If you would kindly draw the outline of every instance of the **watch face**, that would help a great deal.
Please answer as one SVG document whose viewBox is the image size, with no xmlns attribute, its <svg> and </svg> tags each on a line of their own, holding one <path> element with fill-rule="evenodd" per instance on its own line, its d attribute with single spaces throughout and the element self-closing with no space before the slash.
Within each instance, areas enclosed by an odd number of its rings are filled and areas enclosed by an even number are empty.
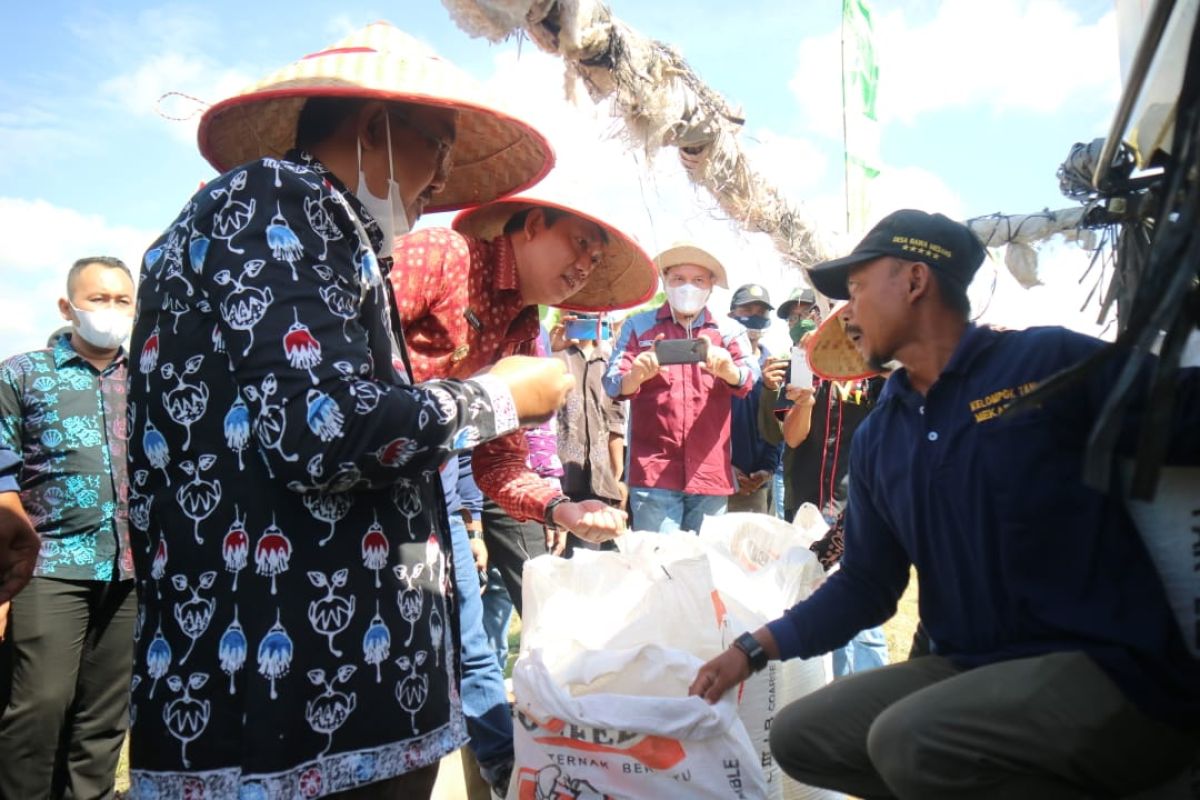
<svg viewBox="0 0 1200 800">
<path fill-rule="evenodd" d="M 768 661 L 765 650 L 757 640 L 751 634 L 747 632 L 738 637 L 735 641 L 734 645 L 746 655 L 752 672 L 757 672 L 765 667 Z"/>
</svg>

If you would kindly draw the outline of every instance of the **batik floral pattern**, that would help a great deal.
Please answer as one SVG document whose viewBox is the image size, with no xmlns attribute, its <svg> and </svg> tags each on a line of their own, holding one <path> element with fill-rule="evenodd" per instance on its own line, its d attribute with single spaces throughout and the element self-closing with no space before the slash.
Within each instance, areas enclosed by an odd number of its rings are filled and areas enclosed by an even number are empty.
<svg viewBox="0 0 1200 800">
<path fill-rule="evenodd" d="M 133 561 L 129 546 L 127 507 L 126 452 L 128 433 L 126 414 L 127 359 L 124 350 L 104 371 L 99 371 L 77 354 L 65 333 L 49 348 L 15 356 L 0 364 L 0 490 L 20 491 L 22 503 L 43 540 L 36 574 L 60 579 L 104 581 L 133 578 Z"/>
<path fill-rule="evenodd" d="M 301 152 L 240 166 L 202 188 L 144 257 L 132 351 L 143 355 L 130 390 L 131 468 L 136 476 L 141 609 L 133 691 L 132 765 L 134 793 L 141 797 L 316 797 L 391 777 L 434 762 L 466 740 L 458 696 L 457 619 L 447 575 L 449 535 L 438 469 L 467 428 L 484 441 L 516 428 L 509 394 L 486 379 L 413 385 L 393 368 L 400 349 L 391 328 L 377 225 L 331 173 Z"/>
</svg>

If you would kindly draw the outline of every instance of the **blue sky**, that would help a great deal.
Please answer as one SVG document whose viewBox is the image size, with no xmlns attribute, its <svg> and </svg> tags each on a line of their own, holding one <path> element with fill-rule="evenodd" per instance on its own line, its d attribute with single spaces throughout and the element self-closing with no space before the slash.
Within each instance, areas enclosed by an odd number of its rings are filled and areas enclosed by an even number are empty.
<svg viewBox="0 0 1200 800">
<path fill-rule="evenodd" d="M 0 266 L 9 290 L 0 295 L 0 355 L 37 346 L 57 323 L 54 302 L 69 264 L 78 256 L 106 252 L 136 263 L 145 247 L 212 171 L 196 152 L 194 122 L 164 120 L 198 110 L 193 102 L 176 99 L 156 108 L 158 95 L 173 89 L 213 103 L 277 66 L 319 49 L 366 22 L 385 18 L 415 35 L 496 91 L 549 135 L 559 154 L 559 166 L 544 187 L 578 197 L 632 231 L 651 252 L 685 236 L 707 244 L 727 261 L 736 280 L 759 279 L 780 296 L 797 281 L 759 237 L 748 237 L 710 213 L 712 202 L 689 187 L 671 152 L 663 151 L 652 164 L 623 145 L 605 108 L 566 102 L 560 64 L 528 42 L 492 45 L 461 32 L 439 0 L 266 4 L 212 0 L 202 3 L 78 2 L 5 3 L 0 24 L 8 35 L 0 56 Z M 1108 0 L 875 1 L 880 72 L 881 155 L 885 168 L 875 199 L 879 214 L 907 204 L 965 217 L 999 211 L 1015 213 L 1065 207 L 1054 173 L 1072 143 L 1104 135 L 1119 93 L 1115 20 Z M 837 51 L 841 2 L 613 1 L 613 12 L 639 32 L 677 47 L 700 76 L 746 115 L 745 143 L 757 168 L 831 229 L 840 225 L 841 162 Z M 1047 286 L 1025 293 L 1008 285 L 1001 265 L 988 317 L 1013 324 L 1049 322 L 1083 300 L 1074 285 L 1082 260 L 1064 245 L 1042 253 Z M 990 294 L 990 276 L 976 298 L 981 304 Z"/>
</svg>

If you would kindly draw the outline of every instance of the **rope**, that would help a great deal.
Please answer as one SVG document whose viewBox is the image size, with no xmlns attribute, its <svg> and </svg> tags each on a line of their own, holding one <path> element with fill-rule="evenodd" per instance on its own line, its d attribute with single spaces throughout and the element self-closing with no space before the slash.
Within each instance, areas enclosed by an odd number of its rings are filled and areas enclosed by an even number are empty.
<svg viewBox="0 0 1200 800">
<path fill-rule="evenodd" d="M 173 121 L 186 121 L 205 111 L 211 104 L 193 96 L 179 91 L 168 91 L 157 98 L 155 102 L 155 111 L 161 118 Z M 191 112 L 183 116 L 176 116 L 165 112 L 163 104 L 166 99 L 176 97 L 190 101 L 196 105 Z"/>
<path fill-rule="evenodd" d="M 678 52 L 666 44 L 643 37 L 613 15 L 601 0 L 442 0 L 454 21 L 469 35 L 497 42 L 513 36 L 531 39 L 540 49 L 563 58 L 569 86 L 577 78 L 595 103 L 609 102 L 614 116 L 624 120 L 624 139 L 651 159 L 663 147 L 674 147 L 691 181 L 711 195 L 723 213 L 746 230 L 768 234 L 783 258 L 794 267 L 810 267 L 833 256 L 828 233 L 818 229 L 804 205 L 790 202 L 751 165 L 738 139 L 746 117 L 700 79 Z M 1084 209 L 1078 208 L 1024 215 L 991 214 L 965 221 L 987 247 L 1009 246 L 1005 264 L 1024 287 L 1037 286 L 1037 254 L 1031 245 L 1059 235 L 1082 242 Z M 1083 190 L 1077 185 L 1094 169 L 1093 144 L 1076 146 L 1062 170 L 1074 196 Z"/>
</svg>

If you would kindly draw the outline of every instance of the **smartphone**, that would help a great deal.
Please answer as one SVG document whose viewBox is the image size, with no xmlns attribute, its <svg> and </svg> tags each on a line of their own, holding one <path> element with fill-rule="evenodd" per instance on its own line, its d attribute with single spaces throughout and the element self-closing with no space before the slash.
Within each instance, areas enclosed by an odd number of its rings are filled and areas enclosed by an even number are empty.
<svg viewBox="0 0 1200 800">
<path fill-rule="evenodd" d="M 809 364 L 806 350 L 799 345 L 792 348 L 789 385 L 805 388 L 812 387 L 814 378 L 813 373 Z"/>
<path fill-rule="evenodd" d="M 703 363 L 707 360 L 708 339 L 702 338 L 688 339 L 660 340 L 655 342 L 655 354 L 660 365 Z"/>
<path fill-rule="evenodd" d="M 602 338 L 601 323 L 600 319 L 572 319 L 565 322 L 564 332 L 565 338 L 583 341 L 598 340 Z"/>
</svg>

